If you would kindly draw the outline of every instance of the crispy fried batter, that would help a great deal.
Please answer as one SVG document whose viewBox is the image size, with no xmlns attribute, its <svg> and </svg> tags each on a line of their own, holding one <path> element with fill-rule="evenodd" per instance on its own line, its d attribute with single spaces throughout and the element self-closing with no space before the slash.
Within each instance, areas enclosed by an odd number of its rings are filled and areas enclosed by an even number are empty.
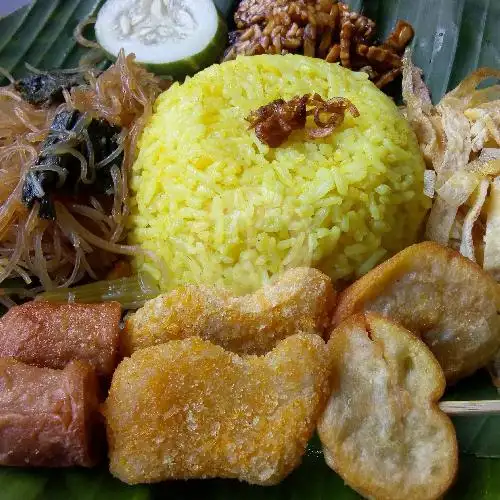
<svg viewBox="0 0 500 500">
<path fill-rule="evenodd" d="M 241 357 L 196 337 L 139 350 L 121 363 L 115 372 L 105 408 L 109 443 L 110 469 L 113 475 L 130 484 L 176 479 L 220 477 L 235 478 L 254 484 L 269 485 L 278 483 L 298 465 L 329 395 L 329 366 L 325 343 L 318 335 L 298 334 L 283 340 L 273 351 L 262 357 L 253 356 Z"/>
<path fill-rule="evenodd" d="M 433 195 L 434 201 L 426 226 L 426 238 L 460 250 L 463 255 L 479 263 L 497 279 L 500 275 L 500 253 L 497 248 L 500 237 L 500 205 L 495 202 L 500 174 L 500 80 L 500 70 L 492 68 L 479 68 L 468 76 L 454 89 L 446 94 L 436 106 L 432 105 L 429 94 L 421 77 L 421 71 L 411 62 L 411 51 L 407 48 L 403 61 L 403 97 L 406 104 L 406 115 L 417 136 L 421 150 L 428 164 L 435 172 L 436 191 Z M 484 86 L 492 80 L 498 84 Z"/>
<path fill-rule="evenodd" d="M 312 139 L 323 138 L 330 135 L 343 123 L 346 111 L 350 112 L 352 116 L 359 117 L 359 111 L 348 98 L 336 97 L 325 101 L 317 92 L 314 95 L 306 94 L 302 96 L 296 96 L 288 101 L 277 99 L 268 104 L 263 106 L 252 112 L 246 119 L 250 124 L 250 128 L 255 128 L 255 132 L 260 141 L 273 148 L 278 147 L 289 138 L 292 131 L 305 128 L 307 116 L 313 115 L 316 128 L 306 128 L 306 136 Z"/>
<path fill-rule="evenodd" d="M 404 51 L 407 46 L 414 36 L 414 31 L 412 26 L 407 22 L 403 20 L 398 20 L 396 25 L 392 32 L 391 32 L 382 46 L 384 48 L 392 50 L 397 53 L 401 55 Z"/>
<path fill-rule="evenodd" d="M 398 500 L 427 500 L 440 498 L 452 482 L 457 470 L 458 451 L 454 428 L 449 418 L 438 409 L 437 402 L 445 390 L 445 379 L 437 361 L 424 344 L 401 326 L 374 313 L 352 316 L 334 331 L 327 347 L 332 358 L 332 373 L 334 391 L 319 422 L 318 429 L 327 463 L 353 488 L 366 498 Z"/>
<path fill-rule="evenodd" d="M 352 314 L 362 311 L 375 311 L 392 318 L 421 337 L 438 359 L 449 382 L 456 381 L 486 365 L 500 345 L 500 289 L 493 279 L 477 265 L 455 251 L 432 242 L 424 242 L 407 248 L 368 273 L 348 288 L 341 294 L 333 322 L 335 326 Z"/>
<path fill-rule="evenodd" d="M 401 67 L 401 57 L 404 50 L 414 36 L 413 28 L 408 22 L 399 20 L 388 38 L 380 45 L 374 45 L 375 31 L 376 26 L 372 20 L 357 12 L 349 10 L 348 5 L 332 0 L 241 0 L 234 16 L 238 31 L 230 33 L 230 45 L 225 54 L 224 60 L 234 59 L 239 55 L 276 54 L 298 53 L 311 57 L 318 57 L 331 62 L 340 61 L 343 66 L 358 71 L 365 71 L 379 87 L 385 86 L 401 73 L 396 69 Z"/>
<path fill-rule="evenodd" d="M 272 284 L 250 295 L 235 298 L 227 291 L 214 287 L 189 285 L 178 289 L 147 302 L 145 306 L 127 319 L 123 339 L 126 352 L 130 353 L 148 346 L 193 336 L 199 336 L 240 354 L 264 354 L 270 350 L 282 339 L 296 333 L 317 333 L 322 335 L 328 326 L 336 297 L 330 278 L 319 271 L 311 268 L 296 268 L 286 272 Z"/>
</svg>

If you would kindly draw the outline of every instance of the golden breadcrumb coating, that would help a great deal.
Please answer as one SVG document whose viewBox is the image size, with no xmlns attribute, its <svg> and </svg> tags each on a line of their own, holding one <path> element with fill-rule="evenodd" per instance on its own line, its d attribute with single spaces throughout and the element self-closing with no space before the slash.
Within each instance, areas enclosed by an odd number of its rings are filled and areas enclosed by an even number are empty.
<svg viewBox="0 0 500 500">
<path fill-rule="evenodd" d="M 366 313 L 350 317 L 334 331 L 328 344 L 332 362 L 333 391 L 325 411 L 319 421 L 318 430 L 327 463 L 354 489 L 367 498 L 379 500 L 429 500 L 439 498 L 449 488 L 457 472 L 458 451 L 454 427 L 451 421 L 438 407 L 437 403 L 445 388 L 445 377 L 437 361 L 425 344 L 403 327 L 375 313 Z"/>
<path fill-rule="evenodd" d="M 500 319 L 498 312 L 500 305 L 500 289 L 497 283 L 479 266 L 455 251 L 432 242 L 424 242 L 407 248 L 368 273 L 340 294 L 338 306 L 333 319 L 334 326 L 352 314 L 362 311 L 375 311 L 392 318 L 422 338 L 440 362 L 449 383 L 471 374 L 488 363 L 500 346 Z"/>
<path fill-rule="evenodd" d="M 218 477 L 235 478 L 254 484 L 269 485 L 278 483 L 298 465 L 329 395 L 329 365 L 325 342 L 317 335 L 297 334 L 282 341 L 266 356 L 239 356 L 198 337 L 175 341 L 137 351 L 129 358 L 124 359 L 115 372 L 104 412 L 107 422 L 111 473 L 128 484 L 157 482 L 162 480 Z"/>
<path fill-rule="evenodd" d="M 196 336 L 201 337 L 239 354 L 264 354 L 269 351 L 282 339 L 296 333 L 317 333 L 322 335 L 328 326 L 335 303 L 336 295 L 329 277 L 314 268 L 295 268 L 284 273 L 271 284 L 250 295 L 235 297 L 228 291 L 216 287 L 189 285 L 160 296 L 147 302 L 144 307 L 128 318 L 122 337 L 125 353 L 130 354 L 136 350 L 173 340 Z"/>
</svg>

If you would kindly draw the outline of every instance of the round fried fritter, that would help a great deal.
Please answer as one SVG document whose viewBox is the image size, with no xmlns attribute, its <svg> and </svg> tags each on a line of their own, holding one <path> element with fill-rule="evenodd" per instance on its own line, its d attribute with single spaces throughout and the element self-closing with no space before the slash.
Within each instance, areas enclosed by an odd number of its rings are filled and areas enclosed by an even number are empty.
<svg viewBox="0 0 500 500">
<path fill-rule="evenodd" d="M 440 362 L 448 382 L 453 382 L 470 374 L 488 363 L 500 346 L 500 319 L 498 313 L 500 306 L 500 288 L 493 278 L 476 264 L 455 251 L 432 242 L 424 242 L 407 248 L 365 275 L 342 293 L 333 320 L 334 326 L 352 314 L 362 311 L 375 311 L 392 318 L 422 338 Z"/>
<path fill-rule="evenodd" d="M 438 408 L 437 403 L 446 388 L 444 375 L 436 359 L 425 345 L 410 332 L 399 325 L 375 313 L 367 313 L 353 316 L 340 325 L 333 333 L 328 345 L 332 361 L 333 392 L 318 425 L 318 430 L 327 463 L 354 489 L 367 498 L 378 500 L 427 500 L 439 498 L 450 486 L 457 471 L 458 451 L 454 428 L 449 418 Z"/>
<path fill-rule="evenodd" d="M 239 356 L 198 337 L 193 337 L 139 350 L 121 363 L 115 372 L 104 410 L 107 425 L 111 473 L 128 484 L 157 482 L 161 480 L 218 477 L 235 478 L 255 484 L 269 485 L 278 483 L 298 465 L 329 395 L 329 366 L 326 345 L 318 335 L 297 334 L 281 341 L 274 350 L 264 356 Z"/>
<path fill-rule="evenodd" d="M 239 354 L 264 354 L 269 351 L 281 340 L 295 333 L 316 333 L 322 335 L 329 326 L 337 295 L 328 276 L 313 268 L 295 268 L 285 272 L 271 284 L 250 295 L 235 297 L 228 291 L 222 288 L 199 285 L 188 285 L 151 300 L 142 308 L 128 318 L 122 340 L 125 350 L 128 354 L 140 349 L 169 341 L 198 336 Z"/>
</svg>

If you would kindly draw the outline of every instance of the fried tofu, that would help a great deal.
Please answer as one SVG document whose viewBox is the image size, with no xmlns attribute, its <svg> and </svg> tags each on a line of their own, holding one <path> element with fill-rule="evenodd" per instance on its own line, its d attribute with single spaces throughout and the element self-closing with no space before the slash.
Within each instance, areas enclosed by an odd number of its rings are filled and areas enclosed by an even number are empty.
<svg viewBox="0 0 500 500">
<path fill-rule="evenodd" d="M 395 320 L 420 337 L 429 347 L 441 364 L 448 382 L 452 382 L 471 374 L 488 363 L 500 346 L 500 289 L 498 284 L 479 266 L 455 251 L 432 242 L 424 242 L 407 248 L 362 277 L 342 293 L 333 320 L 334 326 L 356 312 L 375 311 Z"/>
<path fill-rule="evenodd" d="M 122 338 L 126 355 L 137 350 L 169 341 L 198 336 L 239 354 L 264 354 L 269 351 L 281 340 L 295 333 L 317 333 L 322 335 L 329 326 L 335 302 L 336 295 L 329 277 L 314 268 L 295 268 L 286 272 L 273 283 L 250 295 L 235 297 L 225 290 L 216 287 L 189 285 L 148 301 L 145 306 L 127 319 Z"/>
<path fill-rule="evenodd" d="M 445 388 L 445 377 L 437 361 L 425 344 L 403 327 L 375 313 L 354 315 L 341 324 L 332 334 L 327 346 L 332 362 L 332 377 L 333 391 L 325 411 L 319 420 L 318 431 L 328 465 L 340 475 L 346 483 L 365 497 L 378 500 L 429 500 L 439 498 L 449 488 L 457 472 L 458 450 L 454 427 L 451 421 L 437 406 Z"/>
<path fill-rule="evenodd" d="M 121 317 L 121 305 L 116 302 L 93 304 L 74 304 L 31 301 L 11 308 L 0 320 L 0 357 L 13 357 L 27 364 L 43 367 L 58 369 L 63 368 L 74 359 L 86 362 L 96 369 L 99 376 L 110 377 L 118 362 L 119 325 Z"/>
<path fill-rule="evenodd" d="M 171 479 L 210 478 L 236 478 L 253 484 L 270 485 L 278 483 L 298 465 L 329 395 L 329 363 L 324 341 L 317 335 L 297 334 L 282 341 L 266 356 L 239 356 L 198 337 L 193 337 L 140 350 L 122 361 L 115 372 L 108 398 L 104 407 L 109 447 L 110 470 L 113 475 L 129 484 L 156 482 Z"/>
</svg>

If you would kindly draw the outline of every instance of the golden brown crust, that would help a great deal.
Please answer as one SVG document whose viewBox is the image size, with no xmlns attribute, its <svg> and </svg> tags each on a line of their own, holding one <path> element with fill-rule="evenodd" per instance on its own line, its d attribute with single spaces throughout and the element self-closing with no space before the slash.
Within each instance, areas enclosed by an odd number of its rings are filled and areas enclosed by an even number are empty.
<svg viewBox="0 0 500 500">
<path fill-rule="evenodd" d="M 235 297 L 225 290 L 216 287 L 189 285 L 147 302 L 145 306 L 127 319 L 122 339 L 126 354 L 140 349 L 173 340 L 199 336 L 234 352 L 242 354 L 264 354 L 269 351 L 281 340 L 295 333 L 315 333 L 323 335 L 329 325 L 336 298 L 330 278 L 316 269 L 308 268 L 295 268 L 286 272 L 272 283 L 251 295 Z"/>
<path fill-rule="evenodd" d="M 401 56 L 414 35 L 413 29 L 409 23 L 399 20 L 387 39 L 380 45 L 374 43 L 376 25 L 372 20 L 357 12 L 349 10 L 348 5 L 332 0 L 242 0 L 235 14 L 235 19 L 238 30 L 229 34 L 230 44 L 224 56 L 224 60 L 234 59 L 239 55 L 243 55 L 299 53 L 309 57 L 319 57 L 330 62 L 340 61 L 344 67 L 367 72 L 371 80 L 381 87 L 392 81 L 401 72 L 395 69 L 401 66 Z"/>
<path fill-rule="evenodd" d="M 436 356 L 444 371 L 449 383 L 470 374 L 486 364 L 500 345 L 500 320 L 498 313 L 500 306 L 500 289 L 496 282 L 479 266 L 455 251 L 432 242 L 423 242 L 407 248 L 365 275 L 340 294 L 337 308 L 333 316 L 333 327 L 351 315 L 363 311 L 375 311 L 394 319 L 422 338 Z"/>
<path fill-rule="evenodd" d="M 94 304 L 65 304 L 33 301 L 11 308 L 0 320 L 0 357 L 13 357 L 27 364 L 57 369 L 64 368 L 70 361 L 79 360 L 86 362 L 95 368 L 99 375 L 110 376 L 115 368 L 117 361 L 121 307 L 117 302 Z"/>
<path fill-rule="evenodd" d="M 445 389 L 445 378 L 439 364 L 427 347 L 411 333 L 396 323 L 373 312 L 350 317 L 333 331 L 328 347 L 331 358 L 334 391 L 318 425 L 318 432 L 323 445 L 326 461 L 351 487 L 367 498 L 382 500 L 428 500 L 440 498 L 451 485 L 456 475 L 458 462 L 458 449 L 453 422 L 438 408 L 438 401 Z"/>
<path fill-rule="evenodd" d="M 0 358 L 0 464 L 14 466 L 60 467 L 79 466 L 89 467 L 96 464 L 99 455 L 94 440 L 98 426 L 98 418 L 97 379 L 93 369 L 87 364 L 78 361 L 69 363 L 64 370 L 57 370 L 30 366 L 10 358 Z"/>
<path fill-rule="evenodd" d="M 239 356 L 197 337 L 174 341 L 140 350 L 122 362 L 115 372 L 104 411 L 107 423 L 110 469 L 113 475 L 130 484 L 156 482 L 163 480 L 218 477 L 235 478 L 254 484 L 269 485 L 278 483 L 298 465 L 329 395 L 329 364 L 324 341 L 317 335 L 298 334 L 281 341 L 274 350 L 264 356 Z"/>
</svg>

